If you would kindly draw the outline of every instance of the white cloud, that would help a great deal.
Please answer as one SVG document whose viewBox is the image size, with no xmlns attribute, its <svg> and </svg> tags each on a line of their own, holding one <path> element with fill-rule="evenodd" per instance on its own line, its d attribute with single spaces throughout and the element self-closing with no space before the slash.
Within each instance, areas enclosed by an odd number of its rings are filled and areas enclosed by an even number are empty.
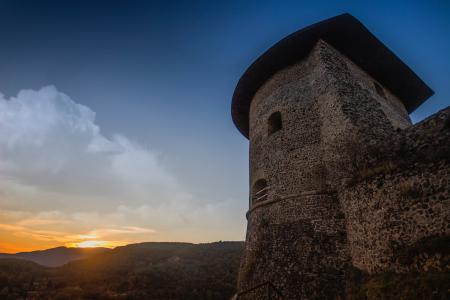
<svg viewBox="0 0 450 300">
<path fill-rule="evenodd" d="M 221 198 L 198 201 L 179 180 L 164 167 L 160 156 L 148 149 L 131 141 L 122 135 L 107 137 L 103 135 L 100 128 L 95 122 L 95 113 L 89 108 L 76 102 L 51 85 L 38 90 L 21 90 L 17 96 L 7 99 L 0 93 L 0 216 L 5 217 L 1 229 L 13 231 L 19 228 L 27 234 L 39 239 L 49 238 L 53 232 L 58 240 L 66 240 L 76 235 L 89 237 L 94 235 L 112 238 L 136 236 L 149 240 L 156 236 L 158 240 L 182 239 L 187 240 L 207 240 L 215 233 L 219 236 L 227 231 L 235 233 L 237 228 L 242 228 L 243 222 L 230 221 L 236 201 L 213 202 Z M 58 234 L 52 229 L 58 225 Z"/>
<path fill-rule="evenodd" d="M 33 197 L 38 192 L 45 194 L 44 199 L 38 199 L 40 208 L 58 203 L 57 198 L 63 194 L 71 201 L 65 201 L 63 207 L 83 209 L 90 207 L 93 202 L 97 208 L 101 204 L 107 207 L 115 207 L 120 203 L 157 205 L 169 199 L 184 201 L 190 197 L 173 176 L 167 172 L 159 162 L 157 155 L 119 135 L 109 138 L 104 136 L 95 122 L 95 113 L 87 107 L 75 102 L 52 86 L 48 86 L 37 91 L 31 90 L 20 91 L 17 96 L 7 100 L 0 94 L 0 174 L 8 184 L 4 192 L 12 190 Z"/>
</svg>

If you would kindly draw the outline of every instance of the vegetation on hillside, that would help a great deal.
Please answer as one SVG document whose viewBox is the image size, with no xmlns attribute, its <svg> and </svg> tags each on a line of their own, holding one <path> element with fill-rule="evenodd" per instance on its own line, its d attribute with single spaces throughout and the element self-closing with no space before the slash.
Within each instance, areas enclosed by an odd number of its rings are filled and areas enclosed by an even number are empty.
<svg viewBox="0 0 450 300">
<path fill-rule="evenodd" d="M 55 268 L 44 267 L 28 261 L 13 259 L 0 259 L 0 299 L 34 298 L 43 299 L 222 299 L 229 299 L 235 291 L 239 263 L 243 242 L 219 242 L 208 244 L 169 243 L 149 243 L 135 244 L 117 248 L 111 251 L 94 255 L 86 259 L 71 262 L 61 267 Z"/>
</svg>

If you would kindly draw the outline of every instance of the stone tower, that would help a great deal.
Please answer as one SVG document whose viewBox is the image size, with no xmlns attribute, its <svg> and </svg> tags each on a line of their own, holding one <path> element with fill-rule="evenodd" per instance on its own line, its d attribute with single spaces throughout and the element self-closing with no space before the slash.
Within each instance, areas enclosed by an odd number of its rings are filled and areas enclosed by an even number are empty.
<svg viewBox="0 0 450 300">
<path fill-rule="evenodd" d="M 307 27 L 281 40 L 262 55 L 249 67 L 240 80 L 233 95 L 232 108 L 233 121 L 239 130 L 250 142 L 250 190 L 246 244 L 242 259 L 238 283 L 238 299 L 267 299 L 267 293 L 287 299 L 335 299 L 344 297 L 347 271 L 355 263 L 353 257 L 354 249 L 363 242 L 364 237 L 349 236 L 349 227 L 352 223 L 347 212 L 350 206 L 344 197 L 348 183 L 354 176 L 357 160 L 356 155 L 370 155 L 371 146 L 379 145 L 413 126 L 408 115 L 433 94 L 432 90 L 409 68 L 351 15 L 344 14 Z"/>
</svg>

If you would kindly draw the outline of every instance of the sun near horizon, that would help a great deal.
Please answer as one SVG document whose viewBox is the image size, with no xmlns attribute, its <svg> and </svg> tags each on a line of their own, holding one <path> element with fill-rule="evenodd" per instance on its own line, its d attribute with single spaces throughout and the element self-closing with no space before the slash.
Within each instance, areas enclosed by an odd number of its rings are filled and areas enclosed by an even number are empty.
<svg viewBox="0 0 450 300">
<path fill-rule="evenodd" d="M 70 248 L 95 248 L 100 247 L 113 249 L 119 246 L 124 246 L 131 243 L 121 242 L 104 241 L 98 240 L 89 240 L 80 242 L 73 243 L 69 243 L 65 244 L 65 247 Z"/>
<path fill-rule="evenodd" d="M 21 252 L 27 252 L 47 250 L 49 249 L 61 247 L 72 248 L 99 248 L 97 247 L 113 249 L 117 247 L 131 244 L 140 242 L 142 241 L 113 241 L 105 240 L 87 239 L 85 240 L 81 240 L 73 241 L 62 243 L 46 243 L 38 244 L 34 243 L 28 244 L 23 241 L 20 243 L 0 243 L 0 253 L 13 254 Z"/>
</svg>

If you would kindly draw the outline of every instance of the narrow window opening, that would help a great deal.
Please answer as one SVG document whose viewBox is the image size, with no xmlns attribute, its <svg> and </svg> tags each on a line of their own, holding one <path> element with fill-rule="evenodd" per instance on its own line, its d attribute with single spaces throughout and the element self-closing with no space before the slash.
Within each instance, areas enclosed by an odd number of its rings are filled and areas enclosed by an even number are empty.
<svg viewBox="0 0 450 300">
<path fill-rule="evenodd" d="M 382 98 L 386 99 L 386 95 L 384 90 L 382 86 L 376 82 L 374 82 L 375 89 L 379 96 L 383 97 Z"/>
<path fill-rule="evenodd" d="M 268 122 L 268 135 L 270 135 L 282 129 L 282 122 L 281 113 L 279 112 L 275 112 L 269 117 Z"/>
<path fill-rule="evenodd" d="M 268 195 L 268 188 L 267 183 L 265 179 L 260 179 L 254 183 L 252 190 L 252 203 L 255 203 L 266 200 Z"/>
<path fill-rule="evenodd" d="M 444 127 L 448 130 L 450 130 L 450 115 L 449 115 L 446 120 L 444 124 Z"/>
</svg>

